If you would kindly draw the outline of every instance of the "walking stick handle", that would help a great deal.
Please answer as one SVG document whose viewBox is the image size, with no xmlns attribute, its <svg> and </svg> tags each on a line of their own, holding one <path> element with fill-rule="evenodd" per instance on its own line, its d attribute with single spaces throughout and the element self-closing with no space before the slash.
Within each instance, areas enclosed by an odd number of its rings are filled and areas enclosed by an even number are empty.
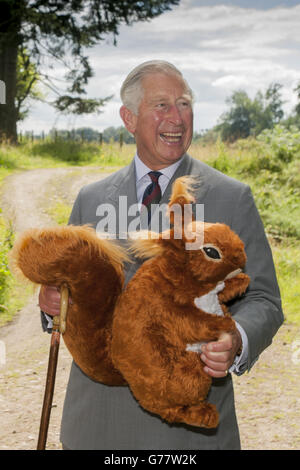
<svg viewBox="0 0 300 470">
<path fill-rule="evenodd" d="M 60 289 L 61 298 L 60 303 L 60 316 L 59 329 L 61 334 L 64 334 L 66 329 L 66 320 L 68 307 L 69 293 L 68 288 L 66 284 L 62 284 L 61 288 Z"/>
</svg>

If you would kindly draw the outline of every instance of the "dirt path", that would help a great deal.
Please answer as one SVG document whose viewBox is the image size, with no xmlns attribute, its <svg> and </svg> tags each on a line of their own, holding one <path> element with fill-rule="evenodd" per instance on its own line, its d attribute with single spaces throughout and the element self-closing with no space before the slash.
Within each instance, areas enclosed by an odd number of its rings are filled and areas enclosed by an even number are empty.
<svg viewBox="0 0 300 470">
<path fill-rule="evenodd" d="M 236 405 L 243 449 L 300 449 L 300 331 L 296 326 L 284 324 L 271 347 L 266 350 L 250 373 L 239 377 L 234 377 Z M 9 449 L 20 450 L 36 448 L 48 357 L 50 335 L 41 332 L 36 293 L 9 326 L 0 329 L 0 340 L 6 345 L 6 363 L 0 366 L 0 450 Z M 61 200 L 72 203 L 80 187 L 85 184 L 107 176 L 98 169 L 71 169 L 35 170 L 15 175 L 7 179 L 1 202 L 5 216 L 11 220 L 15 231 L 19 232 L 29 227 L 47 226 L 55 224 L 46 213 L 46 208 Z M 60 449 L 59 434 L 61 415 L 71 360 L 69 353 L 61 342 L 55 391 L 47 444 L 47 449 Z"/>
<path fill-rule="evenodd" d="M 15 320 L 9 325 L 0 329 L 0 340 L 4 342 L 6 347 L 6 364 L 0 367 L 0 450 L 7 449 L 35 449 L 37 441 L 48 359 L 49 345 L 50 336 L 41 329 L 39 309 L 37 305 L 37 293 L 29 301 L 28 305 L 17 314 Z M 89 168 L 85 169 L 73 169 L 33 170 L 9 177 L 4 188 L 1 203 L 5 217 L 11 221 L 15 232 L 19 233 L 28 228 L 55 225 L 45 210 L 60 200 L 72 204 L 80 188 L 89 182 L 95 181 L 107 176 L 103 171 Z M 61 417 L 65 391 L 71 362 L 71 358 L 62 340 L 60 349 L 53 407 L 52 411 L 47 444 L 47 449 L 60 449 L 59 434 Z"/>
</svg>

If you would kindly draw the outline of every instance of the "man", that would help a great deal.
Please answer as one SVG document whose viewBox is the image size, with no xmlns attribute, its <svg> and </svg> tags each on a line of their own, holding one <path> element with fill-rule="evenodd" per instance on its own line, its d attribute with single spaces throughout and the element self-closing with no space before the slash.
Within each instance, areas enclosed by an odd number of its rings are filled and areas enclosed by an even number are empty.
<svg viewBox="0 0 300 470">
<path fill-rule="evenodd" d="M 150 61 L 131 71 L 120 90 L 123 103 L 120 113 L 126 127 L 136 138 L 137 153 L 132 163 L 104 180 L 84 187 L 80 192 L 75 202 L 70 219 L 71 224 L 91 223 L 96 227 L 99 222 L 97 208 L 106 203 L 113 204 L 118 211 L 120 196 L 127 196 L 127 206 L 142 202 L 144 194 L 159 186 L 160 203 L 168 203 L 172 183 L 177 177 L 189 174 L 197 177 L 200 183 L 195 202 L 203 204 L 205 221 L 227 223 L 244 241 L 248 259 L 246 269 L 251 279 L 250 287 L 245 297 L 234 302 L 230 308 L 238 328 L 234 334 L 223 333 L 218 340 L 203 346 L 201 357 L 205 364 L 205 371 L 214 378 L 208 400 L 216 405 L 220 413 L 220 423 L 216 431 L 179 424 L 170 425 L 139 407 L 128 387 L 111 387 L 93 382 L 73 363 L 65 401 L 62 423 L 61 439 L 65 447 L 71 449 L 173 449 L 240 449 L 240 441 L 234 406 L 232 379 L 228 371 L 240 374 L 250 369 L 261 353 L 271 342 L 283 319 L 278 288 L 270 249 L 250 190 L 247 186 L 224 175 L 185 154 L 192 140 L 193 126 L 192 93 L 179 71 L 171 64 L 161 61 Z M 43 287 L 40 294 L 40 307 L 51 315 L 58 313 L 59 296 L 54 288 Z M 127 270 L 126 282 L 130 279 L 138 267 L 138 262 Z M 135 216 L 128 215 L 128 226 Z"/>
</svg>

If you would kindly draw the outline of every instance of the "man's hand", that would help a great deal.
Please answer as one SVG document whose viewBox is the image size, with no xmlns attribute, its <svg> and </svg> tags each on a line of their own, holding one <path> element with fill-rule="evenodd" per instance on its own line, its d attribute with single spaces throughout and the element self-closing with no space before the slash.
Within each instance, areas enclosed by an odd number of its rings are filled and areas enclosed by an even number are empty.
<svg viewBox="0 0 300 470">
<path fill-rule="evenodd" d="M 39 297 L 39 305 L 42 311 L 52 316 L 60 315 L 60 293 L 58 288 L 53 286 L 50 286 L 42 285 L 40 290 Z"/>
<path fill-rule="evenodd" d="M 235 330 L 234 332 L 226 333 L 225 332 L 221 334 L 218 341 L 210 342 L 202 346 L 201 360 L 205 363 L 204 371 L 209 375 L 217 378 L 224 377 L 228 374 L 228 370 L 233 363 L 238 352 L 242 345 L 242 339 L 239 331 Z"/>
</svg>

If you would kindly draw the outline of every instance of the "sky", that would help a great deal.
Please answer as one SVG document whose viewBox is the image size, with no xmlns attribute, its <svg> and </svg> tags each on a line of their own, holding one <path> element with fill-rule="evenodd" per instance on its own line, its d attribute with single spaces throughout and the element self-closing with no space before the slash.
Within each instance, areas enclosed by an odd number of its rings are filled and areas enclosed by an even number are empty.
<svg viewBox="0 0 300 470">
<path fill-rule="evenodd" d="M 136 23 L 130 27 L 124 25 L 120 27 L 116 47 L 110 36 L 88 52 L 94 75 L 87 87 L 87 97 L 100 98 L 113 95 L 112 99 L 105 107 L 102 113 L 77 117 L 59 115 L 48 105 L 32 101 L 29 117 L 18 126 L 21 131 L 47 132 L 53 127 L 70 130 L 75 127 L 91 127 L 100 132 L 110 126 L 118 127 L 123 124 L 119 115 L 121 103 L 119 92 L 122 82 L 133 68 L 146 60 L 161 59 L 171 62 L 180 69 L 195 94 L 194 115 L 194 128 L 197 132 L 214 126 L 223 112 L 227 110 L 226 99 L 237 89 L 244 89 L 252 99 L 259 90 L 264 92 L 270 84 L 276 82 L 283 85 L 282 91 L 285 112 L 290 113 L 297 101 L 294 89 L 300 81 L 300 0 L 181 0 L 178 6 L 151 21 Z M 54 72 L 57 77 L 61 76 L 62 71 L 57 65 Z M 51 94 L 46 98 L 51 101 Z"/>
</svg>

